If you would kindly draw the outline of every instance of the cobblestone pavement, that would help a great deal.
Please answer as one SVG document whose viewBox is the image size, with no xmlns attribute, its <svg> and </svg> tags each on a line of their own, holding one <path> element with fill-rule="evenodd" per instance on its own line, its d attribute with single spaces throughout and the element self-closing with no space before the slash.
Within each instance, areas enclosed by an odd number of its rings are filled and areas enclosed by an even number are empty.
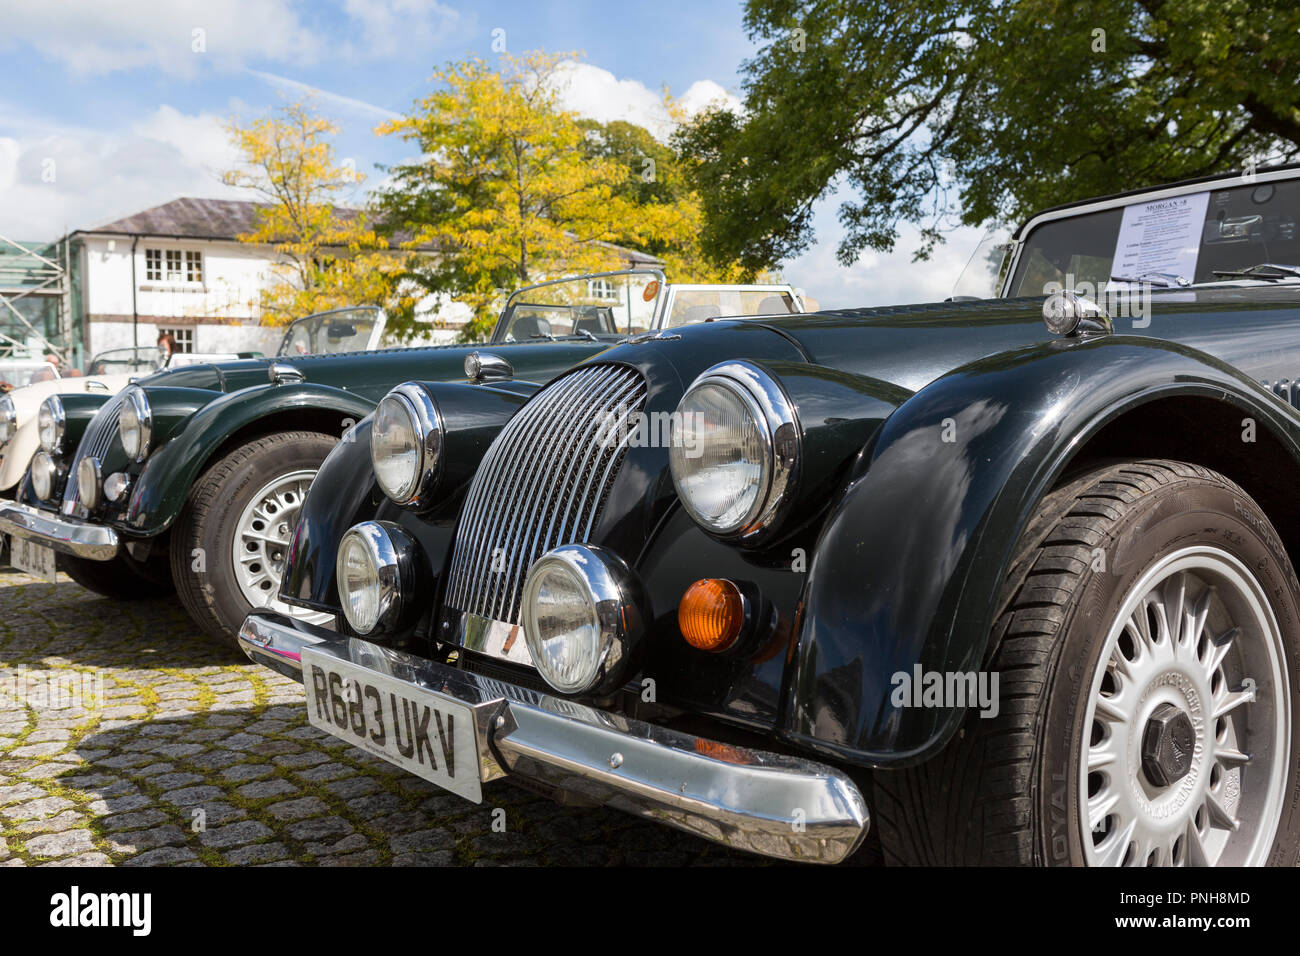
<svg viewBox="0 0 1300 956">
<path fill-rule="evenodd" d="M 301 686 L 201 637 L 174 599 L 116 603 L 99 597 L 62 577 L 52 585 L 6 569 L 0 572 L 0 865 L 295 865 L 751 864 L 760 860 L 610 810 L 564 808 L 505 783 L 488 785 L 481 805 L 469 804 L 308 726 Z"/>
</svg>

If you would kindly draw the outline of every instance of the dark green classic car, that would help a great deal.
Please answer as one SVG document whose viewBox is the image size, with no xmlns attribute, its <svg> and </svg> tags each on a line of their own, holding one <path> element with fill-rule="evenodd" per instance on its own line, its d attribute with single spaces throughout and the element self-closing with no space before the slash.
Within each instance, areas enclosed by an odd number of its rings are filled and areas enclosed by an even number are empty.
<svg viewBox="0 0 1300 956">
<path fill-rule="evenodd" d="M 276 603 L 283 563 L 301 504 L 321 462 L 393 386 L 409 379 L 489 381 L 507 375 L 510 395 L 525 396 L 577 362 L 632 334 L 646 334 L 723 314 L 801 311 L 800 301 L 788 285 L 674 286 L 654 270 L 613 272 L 558 280 L 519 290 L 508 299 L 489 344 L 358 351 L 346 343 L 366 340 L 378 320 L 375 308 L 334 311 L 295 321 L 277 358 L 187 366 L 150 375 L 115 396 L 78 396 L 60 404 L 16 502 L 0 502 L 0 530 L 17 544 L 6 553 L 30 567 L 60 568 L 85 587 L 115 599 L 148 596 L 173 585 L 192 618 L 214 637 L 232 641 L 249 609 Z"/>
<path fill-rule="evenodd" d="M 868 844 L 892 863 L 1095 865 L 1295 865 L 1300 854 L 1300 589 L 1294 569 L 1300 549 L 1300 168 L 1284 167 L 1111 197 L 1039 213 L 1006 242 L 981 249 L 960 292 L 949 302 L 710 322 L 604 349 L 526 397 L 494 383 L 405 382 L 326 459 L 300 516 L 281 590 L 285 604 L 333 618 L 328 628 L 266 609 L 250 613 L 239 638 L 249 657 L 305 682 L 311 724 L 476 802 L 489 782 L 506 777 L 566 800 L 607 804 L 720 842 L 785 859 L 836 863 Z"/>
</svg>

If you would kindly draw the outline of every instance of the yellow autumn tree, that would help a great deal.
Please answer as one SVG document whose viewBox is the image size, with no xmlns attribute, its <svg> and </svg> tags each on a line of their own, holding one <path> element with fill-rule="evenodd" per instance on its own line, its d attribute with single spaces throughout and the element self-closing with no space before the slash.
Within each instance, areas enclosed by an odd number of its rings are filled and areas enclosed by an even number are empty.
<svg viewBox="0 0 1300 956">
<path fill-rule="evenodd" d="M 286 105 L 277 113 L 243 125 L 232 119 L 226 127 L 243 160 L 241 167 L 224 172 L 223 182 L 248 189 L 261 203 L 258 228 L 238 237 L 244 242 L 272 247 L 282 258 L 273 268 L 276 278 L 260 293 L 264 323 L 278 325 L 310 313 L 346 306 L 371 303 L 384 304 L 395 296 L 402 261 L 388 248 L 388 242 L 371 228 L 365 211 L 338 206 L 337 201 L 364 180 L 364 175 L 336 158 L 333 140 L 341 129 L 334 123 L 316 113 L 310 99 Z"/>
<path fill-rule="evenodd" d="M 700 227 L 698 201 L 669 195 L 642 195 L 631 180 L 638 169 L 614 150 L 593 148 L 593 124 L 562 108 L 562 70 L 575 56 L 537 52 L 520 57 L 504 56 L 498 69 L 477 58 L 451 64 L 433 75 L 434 91 L 417 101 L 409 115 L 380 126 L 377 133 L 399 136 L 418 147 L 420 161 L 390 168 L 390 184 L 375 200 L 376 217 L 411 237 L 407 245 L 430 244 L 438 251 L 412 275 L 428 292 L 446 292 L 473 308 L 475 318 L 464 334 L 470 340 L 489 331 L 503 294 L 526 284 L 571 274 L 620 268 L 622 257 L 609 243 L 666 251 L 665 262 L 690 266 L 681 281 L 703 281 L 704 261 L 689 253 Z"/>
</svg>

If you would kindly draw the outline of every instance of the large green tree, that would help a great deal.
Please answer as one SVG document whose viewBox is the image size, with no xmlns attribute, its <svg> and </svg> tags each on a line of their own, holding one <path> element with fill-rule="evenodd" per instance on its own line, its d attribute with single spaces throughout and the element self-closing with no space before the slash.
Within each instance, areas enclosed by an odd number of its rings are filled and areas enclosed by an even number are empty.
<svg viewBox="0 0 1300 956">
<path fill-rule="evenodd" d="M 376 220 L 405 247 L 426 246 L 435 249 L 403 277 L 425 291 L 446 293 L 475 310 L 464 334 L 471 339 L 490 331 L 502 293 L 546 278 L 617 268 L 624 259 L 612 244 L 623 244 L 659 255 L 678 281 L 705 281 L 733 274 L 731 265 L 715 266 L 698 252 L 701 213 L 698 199 L 684 182 L 673 153 L 638 127 L 625 123 L 596 124 L 564 109 L 561 93 L 562 72 L 572 56 L 535 53 L 519 57 L 504 56 L 498 68 L 476 58 L 451 64 L 434 74 L 435 89 L 415 103 L 410 113 L 381 127 L 379 132 L 400 137 L 419 149 L 420 159 L 389 168 L 389 182 L 374 198 Z M 400 313 L 393 324 L 399 336 L 417 329 L 410 315 Z"/>
<path fill-rule="evenodd" d="M 696 159 L 695 178 L 706 208 L 705 252 L 755 270 L 786 259 L 811 243 L 813 203 L 835 191 L 849 196 L 838 212 L 845 231 L 837 256 L 847 266 L 865 249 L 891 250 L 905 222 L 921 228 L 918 257 L 926 257 L 951 225 L 1018 219 L 1036 208 L 1165 181 L 1236 168 L 1267 158 L 1292 158 L 1300 148 L 1300 4 L 1287 0 L 748 0 L 744 23 L 761 50 L 744 65 L 744 111 L 712 111 L 680 134 L 679 146 Z"/>
</svg>

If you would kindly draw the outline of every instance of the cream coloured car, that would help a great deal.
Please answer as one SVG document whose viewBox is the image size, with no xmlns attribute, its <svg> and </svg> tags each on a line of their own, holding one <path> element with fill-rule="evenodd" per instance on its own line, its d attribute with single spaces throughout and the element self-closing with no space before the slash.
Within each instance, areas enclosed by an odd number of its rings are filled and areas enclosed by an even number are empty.
<svg viewBox="0 0 1300 956">
<path fill-rule="evenodd" d="M 204 354 L 177 353 L 167 362 L 161 349 L 151 347 L 111 350 L 95 356 L 86 368 L 91 375 L 61 377 L 55 365 L 37 360 L 0 362 L 0 381 L 12 387 L 0 400 L 0 495 L 9 497 L 20 482 L 39 445 L 42 430 L 50 437 L 61 427 L 62 401 L 46 403 L 49 397 L 82 394 L 100 394 L 106 398 L 126 387 L 133 378 L 149 374 L 161 368 L 201 362 L 229 361 L 240 357 L 237 353 Z"/>
</svg>

